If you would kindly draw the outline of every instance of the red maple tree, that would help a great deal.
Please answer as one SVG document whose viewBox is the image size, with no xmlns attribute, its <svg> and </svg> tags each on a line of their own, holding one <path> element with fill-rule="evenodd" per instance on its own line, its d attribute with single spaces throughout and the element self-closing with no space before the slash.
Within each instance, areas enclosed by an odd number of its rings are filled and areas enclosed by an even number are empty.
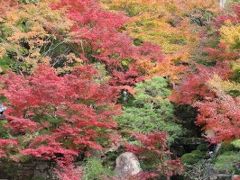
<svg viewBox="0 0 240 180">
<path fill-rule="evenodd" d="M 33 75 L 24 77 L 10 72 L 6 75 L 1 77 L 1 85 L 2 83 L 1 94 L 8 99 L 6 105 L 8 108 L 5 114 L 7 121 L 5 127 L 9 135 L 10 139 L 0 139 L 1 148 L 0 153 L 2 157 L 16 158 L 16 154 L 26 155 L 47 160 L 54 160 L 63 164 L 69 164 L 80 153 L 85 153 L 85 155 L 92 150 L 101 150 L 109 144 L 111 144 L 108 137 L 114 129 L 117 126 L 112 117 L 120 112 L 119 106 L 115 105 L 118 93 L 116 89 L 106 84 L 99 84 L 95 82 L 94 77 L 96 71 L 90 66 L 77 67 L 72 73 L 64 76 L 58 76 L 52 68 L 45 66 L 40 66 Z M 104 140 L 104 144 L 100 143 Z"/>
<path fill-rule="evenodd" d="M 100 61 L 106 65 L 106 68 L 112 77 L 111 84 L 120 86 L 131 85 L 131 86 L 143 79 L 145 75 L 144 71 L 135 63 L 140 60 L 146 60 L 153 63 L 158 63 L 163 60 L 163 56 L 160 47 L 149 43 L 143 43 L 138 46 L 134 46 L 133 39 L 128 34 L 124 32 L 123 28 L 128 19 L 126 16 L 120 13 L 115 13 L 103 9 L 99 2 L 94 0 L 61 0 L 61 1 L 52 5 L 53 9 L 64 9 L 69 18 L 74 22 L 71 35 L 72 41 L 78 45 L 81 56 L 88 62 Z M 123 63 L 125 60 L 126 64 Z"/>
</svg>

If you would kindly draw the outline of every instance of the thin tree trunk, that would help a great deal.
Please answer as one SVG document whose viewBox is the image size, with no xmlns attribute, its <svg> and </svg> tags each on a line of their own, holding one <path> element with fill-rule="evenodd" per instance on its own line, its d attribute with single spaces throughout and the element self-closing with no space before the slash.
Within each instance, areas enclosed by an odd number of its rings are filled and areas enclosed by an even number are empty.
<svg viewBox="0 0 240 180">
<path fill-rule="evenodd" d="M 220 7 L 223 8 L 225 7 L 226 1 L 227 0 L 220 0 Z"/>
</svg>

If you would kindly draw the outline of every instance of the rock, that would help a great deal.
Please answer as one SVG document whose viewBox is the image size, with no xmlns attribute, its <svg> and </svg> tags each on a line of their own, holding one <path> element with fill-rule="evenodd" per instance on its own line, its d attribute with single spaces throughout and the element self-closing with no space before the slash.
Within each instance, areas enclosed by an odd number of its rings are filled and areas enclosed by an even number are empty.
<svg viewBox="0 0 240 180">
<path fill-rule="evenodd" d="M 126 152 L 122 154 L 116 159 L 116 163 L 115 172 L 116 174 L 119 179 L 123 179 L 129 176 L 132 176 L 137 174 L 142 171 L 140 164 L 137 158 L 133 153 L 130 152 Z"/>
<path fill-rule="evenodd" d="M 34 173 L 32 179 L 51 180 L 56 180 L 58 179 L 55 173 L 54 172 L 54 167 L 51 163 L 43 161 L 39 161 L 35 163 L 37 164 L 36 165 L 34 169 Z"/>
</svg>

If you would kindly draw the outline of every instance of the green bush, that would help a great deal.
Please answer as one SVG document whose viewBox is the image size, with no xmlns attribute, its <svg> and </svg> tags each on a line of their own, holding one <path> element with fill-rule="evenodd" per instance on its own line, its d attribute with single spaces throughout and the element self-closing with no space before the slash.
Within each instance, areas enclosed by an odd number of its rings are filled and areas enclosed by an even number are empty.
<svg viewBox="0 0 240 180">
<path fill-rule="evenodd" d="M 182 156 L 181 159 L 184 164 L 190 165 L 194 164 L 198 162 L 205 157 L 206 153 L 199 150 L 195 150 L 190 153 L 187 153 Z"/>
<path fill-rule="evenodd" d="M 84 178 L 82 179 L 87 180 L 101 180 L 103 176 L 111 176 L 113 174 L 111 170 L 109 169 L 111 168 L 104 167 L 101 160 L 93 157 L 88 159 L 87 159 L 86 163 L 84 167 Z"/>
<path fill-rule="evenodd" d="M 226 152 L 233 151 L 235 150 L 235 148 L 233 144 L 228 142 L 224 142 L 224 144 L 223 142 L 219 151 L 219 154 L 222 154 Z"/>
<path fill-rule="evenodd" d="M 228 151 L 230 152 L 226 152 L 218 156 L 215 162 L 215 164 L 214 166 L 217 170 L 226 172 L 227 173 L 232 173 L 239 174 L 240 172 L 238 167 L 240 160 L 240 152 L 232 151 Z"/>
<path fill-rule="evenodd" d="M 122 109 L 124 109 L 123 114 L 119 117 L 117 117 L 117 120 L 121 129 L 130 130 L 137 132 L 146 133 L 157 131 L 164 131 L 168 132 L 170 136 L 168 141 L 171 142 L 176 138 L 181 135 L 183 131 L 180 125 L 176 124 L 174 121 L 174 107 L 168 99 L 170 92 L 168 85 L 167 80 L 161 77 L 156 77 L 141 83 L 138 83 L 135 88 L 136 93 L 135 93 L 133 101 L 127 105 Z"/>
</svg>

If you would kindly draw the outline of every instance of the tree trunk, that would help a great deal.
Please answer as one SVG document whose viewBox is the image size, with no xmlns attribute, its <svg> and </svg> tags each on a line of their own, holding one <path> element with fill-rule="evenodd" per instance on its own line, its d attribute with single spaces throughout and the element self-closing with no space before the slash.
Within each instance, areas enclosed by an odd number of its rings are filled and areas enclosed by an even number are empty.
<svg viewBox="0 0 240 180">
<path fill-rule="evenodd" d="M 225 7 L 226 1 L 227 0 L 220 0 L 220 7 L 223 8 Z"/>
</svg>

